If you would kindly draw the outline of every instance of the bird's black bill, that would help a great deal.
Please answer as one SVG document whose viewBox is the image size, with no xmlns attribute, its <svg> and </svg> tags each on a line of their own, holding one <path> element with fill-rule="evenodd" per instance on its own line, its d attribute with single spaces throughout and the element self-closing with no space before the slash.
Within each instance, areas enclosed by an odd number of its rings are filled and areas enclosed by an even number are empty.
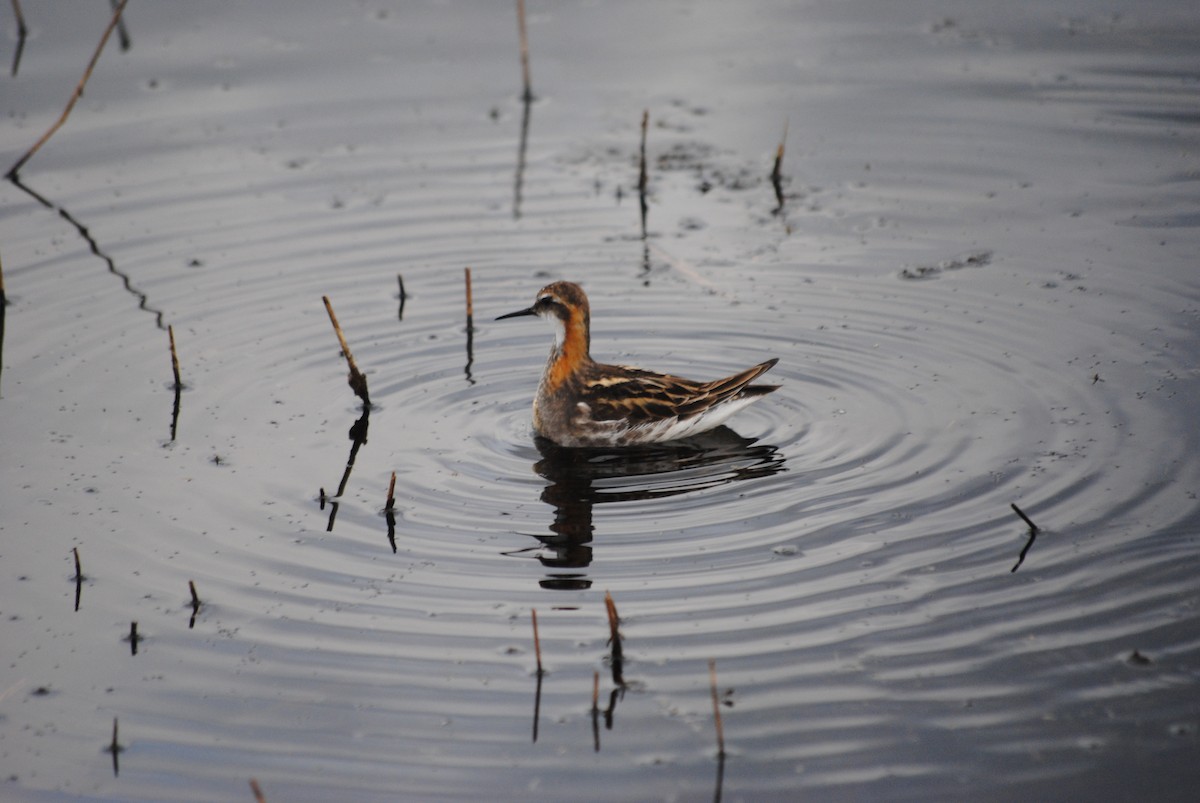
<svg viewBox="0 0 1200 803">
<path fill-rule="evenodd" d="M 525 316 L 533 316 L 538 314 L 536 310 L 532 307 L 499 316 L 494 320 L 500 320 L 510 318 Z"/>
</svg>

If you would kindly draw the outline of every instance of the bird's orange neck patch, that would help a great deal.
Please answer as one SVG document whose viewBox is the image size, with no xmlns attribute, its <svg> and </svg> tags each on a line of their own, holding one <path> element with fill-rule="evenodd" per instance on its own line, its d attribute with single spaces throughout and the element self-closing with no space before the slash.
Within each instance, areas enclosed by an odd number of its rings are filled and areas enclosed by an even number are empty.
<svg viewBox="0 0 1200 803">
<path fill-rule="evenodd" d="M 555 349 L 554 358 L 546 374 L 548 389 L 552 391 L 560 387 L 590 359 L 588 351 L 588 335 L 586 323 L 572 320 L 564 324 L 563 342 Z"/>
</svg>

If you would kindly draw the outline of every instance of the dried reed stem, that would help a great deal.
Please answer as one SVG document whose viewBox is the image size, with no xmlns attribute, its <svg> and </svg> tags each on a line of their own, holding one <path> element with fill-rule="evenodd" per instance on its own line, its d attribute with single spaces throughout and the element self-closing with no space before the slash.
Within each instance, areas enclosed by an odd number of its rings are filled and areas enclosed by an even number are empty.
<svg viewBox="0 0 1200 803">
<path fill-rule="evenodd" d="M 173 332 L 173 326 L 168 325 L 168 329 L 172 366 L 174 378 L 174 389 L 178 390 L 182 388 L 179 362 L 176 349 L 176 343 Z"/>
<path fill-rule="evenodd" d="M 386 510 L 391 511 L 394 507 L 394 491 L 396 480 L 396 474 L 393 470 L 391 474 L 385 507 Z"/>
<path fill-rule="evenodd" d="M 328 297 L 322 296 L 323 301 L 349 367 L 349 384 L 356 394 L 363 400 L 364 404 L 370 405 L 366 379 L 358 367 L 354 359 Z"/>
<path fill-rule="evenodd" d="M 201 605 L 201 601 L 198 595 L 194 581 L 190 580 L 188 582 L 190 594 L 191 596 L 193 609 L 198 610 Z"/>
<path fill-rule="evenodd" d="M 715 659 L 709 659 L 708 663 L 710 682 L 710 688 L 713 707 L 715 728 L 717 737 L 718 751 L 719 757 L 723 758 L 725 755 L 725 746 L 717 683 Z"/>
<path fill-rule="evenodd" d="M 76 573 L 74 578 L 77 582 L 83 578 L 81 568 L 81 561 L 78 548 L 73 548 L 75 571 Z"/>
<path fill-rule="evenodd" d="M 533 100 L 530 72 L 528 39 L 527 35 L 525 7 L 524 0 L 517 0 L 517 11 L 519 38 L 520 58 L 522 71 L 523 89 L 522 100 L 527 103 Z"/>
<path fill-rule="evenodd" d="M 610 592 L 606 591 L 605 598 L 605 603 L 607 616 L 610 629 L 610 639 L 617 650 L 621 637 L 619 631 L 619 618 L 615 604 Z"/>
<path fill-rule="evenodd" d="M 256 803 L 266 803 L 266 799 L 256 779 L 250 778 L 249 784 L 255 799 Z"/>
<path fill-rule="evenodd" d="M 639 179 L 638 186 L 639 194 L 644 198 L 647 189 L 648 179 L 646 152 L 646 147 L 648 123 L 648 108 L 643 113 L 641 124 L 640 157 L 639 162 Z"/>
<path fill-rule="evenodd" d="M 114 12 L 86 69 L 59 118 L 23 156 L 15 162 L 6 174 L 6 178 L 14 178 L 20 169 L 51 137 L 66 121 L 76 102 L 82 95 L 86 84 L 108 39 L 120 18 L 123 12 L 128 0 L 121 0 Z"/>
<path fill-rule="evenodd" d="M 537 666 L 537 672 L 539 676 L 544 674 L 542 659 L 541 654 L 540 641 L 537 617 L 536 609 L 531 609 L 532 626 Z"/>
<path fill-rule="evenodd" d="M 788 121 L 785 120 L 785 125 L 782 137 L 777 148 L 773 169 L 770 175 L 770 179 L 775 193 L 778 206 L 776 212 L 782 210 L 784 203 L 784 198 L 782 188 L 782 174 L 781 169 L 785 151 L 785 146 L 788 129 Z"/>
<path fill-rule="evenodd" d="M 466 306 L 468 328 L 473 327 L 473 305 L 471 275 L 471 269 L 467 266 L 464 270 L 465 282 Z"/>
</svg>

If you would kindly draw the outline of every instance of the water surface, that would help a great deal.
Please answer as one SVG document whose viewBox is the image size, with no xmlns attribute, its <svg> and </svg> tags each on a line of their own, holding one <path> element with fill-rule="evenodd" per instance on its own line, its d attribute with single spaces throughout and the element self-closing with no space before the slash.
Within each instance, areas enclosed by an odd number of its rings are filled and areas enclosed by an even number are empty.
<svg viewBox="0 0 1200 803">
<path fill-rule="evenodd" d="M 6 799 L 247 799 L 253 777 L 270 800 L 466 798 L 486 789 L 502 799 L 980 799 L 1043 798 L 1190 799 L 1200 718 L 1200 548 L 1198 190 L 1200 15 L 1177 4 L 860 3 L 528 4 L 536 102 L 522 107 L 512 8 L 474 3 L 131 4 L 129 51 L 110 46 L 68 123 L 3 191 L 0 249 L 9 301 L 0 366 L 1 766 Z M 528 408 L 552 333 L 534 319 L 492 322 L 556 278 L 582 282 L 592 300 L 596 357 L 710 379 L 774 356 L 779 390 L 709 438 L 633 454 L 569 454 L 535 443 Z M 5 78 L 3 152 L 13 160 L 57 117 L 107 18 L 103 4 L 60 21 L 33 8 L 19 75 Z M 354 397 L 321 297 L 329 296 L 371 389 L 368 410 Z M 649 196 L 643 232 L 636 190 L 641 112 L 648 109 Z M 716 659 L 727 754 L 720 776 L 707 663 Z M 603 597 L 609 591 L 622 615 L 623 661 L 615 676 Z M 176 413 L 165 326 L 174 327 L 185 386 Z M 786 129 L 782 209 L 767 177 Z M 468 347 L 463 268 L 472 268 L 474 318 Z M 537 608 L 544 675 L 538 683 L 530 618 Z M 105 751 L 120 719 L 119 775 Z M 1032 544 L 1014 502 L 1041 528 Z M 78 611 L 72 548 L 84 563 Z M 394 524 L 382 508 L 395 471 Z M 192 625 L 189 579 L 204 602 Z M 131 655 L 130 621 L 144 638 Z"/>
</svg>

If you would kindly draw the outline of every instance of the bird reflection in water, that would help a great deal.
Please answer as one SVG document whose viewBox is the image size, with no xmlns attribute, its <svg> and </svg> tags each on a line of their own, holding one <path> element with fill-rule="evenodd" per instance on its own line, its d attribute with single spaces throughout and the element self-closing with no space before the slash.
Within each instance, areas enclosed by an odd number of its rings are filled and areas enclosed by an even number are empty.
<svg viewBox="0 0 1200 803">
<path fill-rule="evenodd" d="M 593 559 L 593 506 L 597 504 L 662 498 L 783 472 L 785 459 L 776 446 L 760 444 L 723 426 L 687 439 L 637 447 L 613 448 L 564 448 L 540 437 L 535 440 L 541 459 L 533 466 L 536 473 L 549 481 L 540 498 L 556 511 L 547 535 L 532 535 L 540 544 L 505 554 L 516 556 L 532 552 L 550 572 L 539 583 L 544 589 L 575 590 L 592 587 L 586 571 Z"/>
</svg>

